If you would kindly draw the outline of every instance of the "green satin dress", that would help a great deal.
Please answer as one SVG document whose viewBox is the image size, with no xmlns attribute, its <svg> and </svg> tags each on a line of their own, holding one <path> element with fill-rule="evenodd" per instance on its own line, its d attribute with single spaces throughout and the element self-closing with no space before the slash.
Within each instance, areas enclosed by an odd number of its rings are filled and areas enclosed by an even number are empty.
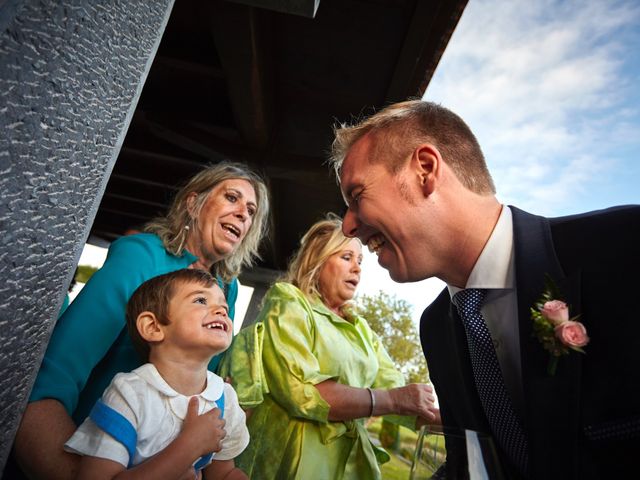
<svg viewBox="0 0 640 480">
<path fill-rule="evenodd" d="M 371 443 L 364 425 L 364 419 L 334 422 L 328 420 L 329 406 L 314 386 L 328 379 L 355 387 L 391 388 L 404 385 L 403 375 L 395 369 L 379 338 L 363 318 L 357 316 L 348 321 L 331 312 L 321 301 L 309 301 L 297 287 L 287 283 L 276 283 L 267 294 L 257 323 L 242 330 L 221 365 L 222 376 L 231 376 L 242 407 L 254 409 L 248 421 L 251 440 L 246 450 L 236 459 L 236 463 L 252 480 L 267 479 L 330 479 L 380 479 L 379 465 L 389 460 L 388 454 Z M 408 426 L 415 424 L 415 418 L 393 416 L 391 420 Z"/>
</svg>

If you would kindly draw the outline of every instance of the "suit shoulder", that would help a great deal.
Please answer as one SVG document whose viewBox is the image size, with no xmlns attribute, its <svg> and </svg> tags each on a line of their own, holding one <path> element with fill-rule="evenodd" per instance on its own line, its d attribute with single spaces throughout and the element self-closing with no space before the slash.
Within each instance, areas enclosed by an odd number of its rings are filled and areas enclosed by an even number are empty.
<svg viewBox="0 0 640 480">
<path fill-rule="evenodd" d="M 579 259 L 587 263 L 598 262 L 616 264 L 627 264 L 630 252 L 634 251 L 640 241 L 640 205 L 628 205 L 563 217 L 549 219 L 554 243 L 557 252 L 560 257 Z"/>
<path fill-rule="evenodd" d="M 421 317 L 421 323 L 427 324 L 431 320 L 439 317 L 443 315 L 448 315 L 449 308 L 450 302 L 450 297 L 447 286 L 445 287 L 438 296 L 430 305 L 426 307 Z"/>
</svg>

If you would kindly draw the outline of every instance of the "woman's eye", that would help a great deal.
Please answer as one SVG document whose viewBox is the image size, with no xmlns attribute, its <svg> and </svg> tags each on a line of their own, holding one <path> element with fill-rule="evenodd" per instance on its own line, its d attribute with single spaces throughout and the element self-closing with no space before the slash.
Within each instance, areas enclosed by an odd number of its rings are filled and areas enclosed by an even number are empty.
<svg viewBox="0 0 640 480">
<path fill-rule="evenodd" d="M 253 217 L 255 215 L 256 211 L 255 209 L 251 208 L 249 210 L 248 208 L 248 213 L 250 217 Z"/>
<path fill-rule="evenodd" d="M 237 201 L 237 197 L 235 195 L 231 194 L 226 194 L 226 199 L 231 202 L 234 203 Z"/>
</svg>

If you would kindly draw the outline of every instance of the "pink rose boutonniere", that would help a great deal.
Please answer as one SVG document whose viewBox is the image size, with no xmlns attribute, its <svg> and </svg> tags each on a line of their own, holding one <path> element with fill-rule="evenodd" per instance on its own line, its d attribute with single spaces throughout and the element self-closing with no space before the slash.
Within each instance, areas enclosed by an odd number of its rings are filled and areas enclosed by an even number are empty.
<svg viewBox="0 0 640 480">
<path fill-rule="evenodd" d="M 554 375 L 557 367 L 558 359 L 563 355 L 567 355 L 573 350 L 581 353 L 585 353 L 582 347 L 586 346 L 589 341 L 586 329 L 583 324 L 578 321 L 578 316 L 570 318 L 568 305 L 564 301 L 557 299 L 560 297 L 557 287 L 548 276 L 545 281 L 546 287 L 540 299 L 531 310 L 531 317 L 533 321 L 533 333 L 550 354 L 550 359 L 548 367 L 548 374 Z"/>
</svg>

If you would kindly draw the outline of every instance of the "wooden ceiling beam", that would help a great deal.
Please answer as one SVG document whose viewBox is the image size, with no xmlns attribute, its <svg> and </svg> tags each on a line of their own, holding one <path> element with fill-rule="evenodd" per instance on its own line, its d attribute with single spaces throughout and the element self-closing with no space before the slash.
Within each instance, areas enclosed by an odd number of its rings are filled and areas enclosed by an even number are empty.
<svg viewBox="0 0 640 480">
<path fill-rule="evenodd" d="M 269 146 L 273 125 L 273 108 L 272 67 L 273 61 L 271 36 L 269 29 L 270 13 L 256 8 L 222 1 L 214 1 L 211 8 L 211 27 L 220 60 L 226 79 L 227 88 L 236 125 L 247 145 L 260 150 L 265 150 Z"/>
<path fill-rule="evenodd" d="M 386 95 L 386 104 L 405 100 L 411 97 L 422 96 L 429 82 L 466 5 L 467 0 L 440 0 L 436 2 L 426 2 L 417 0 L 412 19 Z"/>
<path fill-rule="evenodd" d="M 310 18 L 314 18 L 318 9 L 321 0 L 227 0 L 236 3 L 240 3 L 257 7 L 276 11 L 289 14 L 297 15 Z"/>
</svg>

